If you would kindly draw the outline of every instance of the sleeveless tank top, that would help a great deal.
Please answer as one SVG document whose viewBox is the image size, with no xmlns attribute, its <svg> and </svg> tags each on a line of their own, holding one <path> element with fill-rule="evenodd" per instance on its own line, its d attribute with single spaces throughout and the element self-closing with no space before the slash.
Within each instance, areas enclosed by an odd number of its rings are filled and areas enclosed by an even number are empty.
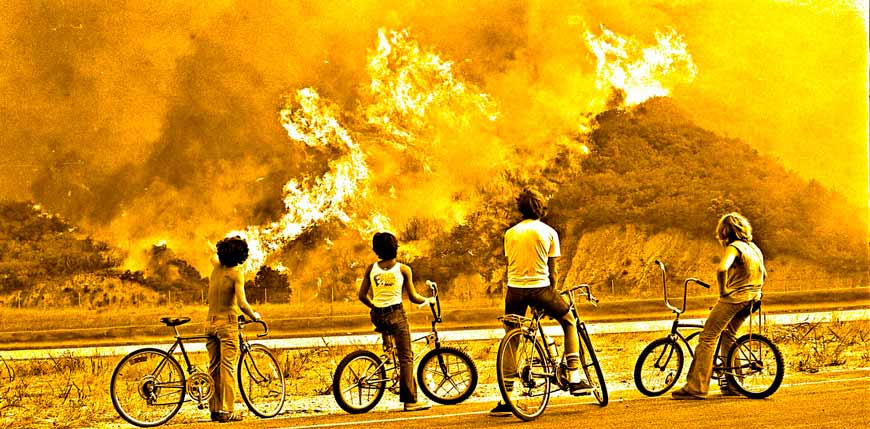
<svg viewBox="0 0 870 429">
<path fill-rule="evenodd" d="M 760 249 L 752 242 L 734 241 L 728 245 L 737 249 L 739 254 L 728 271 L 728 281 L 724 289 L 721 299 L 726 302 L 736 303 L 745 302 L 755 299 L 760 299 L 765 273 L 763 255 Z"/>
<path fill-rule="evenodd" d="M 370 281 L 373 293 L 372 304 L 377 307 L 382 308 L 402 303 L 402 293 L 404 278 L 401 272 L 401 263 L 396 262 L 392 267 L 386 270 L 382 269 L 377 263 L 374 263 L 370 274 Z"/>
</svg>

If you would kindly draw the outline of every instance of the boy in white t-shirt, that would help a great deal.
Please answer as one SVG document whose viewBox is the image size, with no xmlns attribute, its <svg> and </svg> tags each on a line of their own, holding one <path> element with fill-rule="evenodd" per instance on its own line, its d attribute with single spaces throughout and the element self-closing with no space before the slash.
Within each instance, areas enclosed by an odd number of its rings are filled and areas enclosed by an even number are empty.
<svg viewBox="0 0 870 429">
<path fill-rule="evenodd" d="M 559 322 L 563 329 L 566 362 L 569 378 L 569 388 L 572 394 L 581 394 L 592 387 L 580 376 L 580 351 L 578 335 L 574 318 L 566 302 L 556 289 L 556 259 L 561 256 L 558 235 L 554 229 L 540 220 L 546 213 L 547 209 L 544 197 L 535 190 L 524 189 L 517 198 L 517 207 L 524 219 L 506 231 L 504 238 L 505 255 L 508 261 L 507 274 L 508 280 L 505 301 L 505 314 L 514 314 L 524 316 L 528 307 L 532 305 L 542 308 L 546 314 Z M 508 416 L 512 414 L 510 407 L 506 404 L 499 402 L 489 414 L 495 416 Z M 513 328 L 506 323 L 505 330 Z"/>
<path fill-rule="evenodd" d="M 402 297 L 405 292 L 412 303 L 419 304 L 429 303 L 434 298 L 427 298 L 417 293 L 413 283 L 413 275 L 410 267 L 396 261 L 398 242 L 393 234 L 386 232 L 375 233 L 372 239 L 372 248 L 380 260 L 368 267 L 359 290 L 358 297 L 361 302 L 371 309 L 370 316 L 377 332 L 394 337 L 399 362 L 400 376 L 400 401 L 404 403 L 404 411 L 415 411 L 428 409 L 432 406 L 427 402 L 417 400 L 417 389 L 413 372 L 414 365 L 409 326 L 402 305 Z"/>
</svg>

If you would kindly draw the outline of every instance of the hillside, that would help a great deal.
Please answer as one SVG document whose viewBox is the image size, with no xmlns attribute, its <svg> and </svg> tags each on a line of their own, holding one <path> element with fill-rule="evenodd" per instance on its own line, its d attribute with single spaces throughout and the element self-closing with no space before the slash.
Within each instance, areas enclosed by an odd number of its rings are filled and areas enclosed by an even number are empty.
<svg viewBox="0 0 870 429">
<path fill-rule="evenodd" d="M 568 282 L 598 282 L 628 295 L 644 295 L 655 258 L 663 258 L 675 276 L 696 275 L 710 279 L 720 250 L 712 235 L 719 216 L 731 210 L 745 214 L 754 226 L 756 241 L 764 251 L 771 269 L 771 286 L 779 279 L 780 288 L 818 288 L 867 284 L 866 222 L 863 212 L 814 181 L 807 182 L 737 139 L 725 139 L 695 125 L 667 99 L 656 98 L 629 110 L 611 110 L 596 116 L 592 133 L 576 137 L 576 145 L 565 145 L 539 177 L 527 177 L 520 172 L 506 172 L 503 183 L 493 190 L 488 204 L 469 216 L 468 222 L 435 239 L 438 254 L 417 261 L 424 275 L 429 271 L 435 277 L 449 276 L 458 267 L 470 267 L 462 271 L 480 273 L 487 292 L 499 291 L 503 267 L 501 248 L 503 230 L 517 220 L 512 196 L 527 183 L 553 194 L 547 221 L 561 233 L 563 250 L 562 272 Z"/>
<path fill-rule="evenodd" d="M 614 109 L 595 116 L 591 132 L 575 135 L 572 141 L 560 143 L 552 159 L 542 159 L 542 172 L 507 169 L 480 189 L 484 202 L 452 228 L 425 217 L 425 211 L 397 231 L 401 242 L 400 258 L 411 263 L 418 279 L 436 279 L 447 296 L 471 298 L 499 295 L 503 287 L 502 234 L 518 218 L 513 197 L 522 186 L 533 185 L 552 196 L 547 221 L 559 231 L 562 243 L 561 277 L 570 283 L 593 283 L 601 293 L 627 297 L 654 297 L 660 295 L 655 259 L 664 259 L 674 279 L 695 276 L 711 280 L 720 249 L 712 235 L 719 216 L 728 211 L 741 211 L 754 225 L 756 241 L 764 251 L 770 273 L 769 290 L 790 290 L 868 285 L 865 214 L 819 184 L 805 181 L 737 139 L 724 138 L 695 125 L 667 99 L 657 98 L 631 109 Z M 147 250 L 145 270 L 130 272 L 123 268 L 126 255 L 109 244 L 92 239 L 64 219 L 28 202 L 1 202 L 0 207 L 0 303 L 30 306 L 79 305 L 98 307 L 111 304 L 164 303 L 168 300 L 201 303 L 207 281 L 193 267 L 161 243 Z M 341 222 L 335 221 L 311 227 L 275 257 L 284 268 L 266 268 L 248 278 L 253 302 L 354 301 L 358 281 L 372 255 L 365 240 Z"/>
</svg>

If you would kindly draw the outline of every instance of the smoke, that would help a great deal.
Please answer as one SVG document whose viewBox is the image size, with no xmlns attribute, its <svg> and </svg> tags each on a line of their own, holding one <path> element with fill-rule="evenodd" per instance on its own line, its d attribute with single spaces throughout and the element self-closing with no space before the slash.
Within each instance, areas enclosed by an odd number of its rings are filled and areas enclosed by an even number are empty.
<svg viewBox="0 0 870 429">
<path fill-rule="evenodd" d="M 694 1 L 652 2 L 621 1 L 439 2 L 439 8 L 421 1 L 215 2 L 151 2 L 142 0 L 118 4 L 87 1 L 57 3 L 7 2 L 0 25 L 2 113 L 0 164 L 0 198 L 33 198 L 131 251 L 134 266 L 137 252 L 162 239 L 202 269 L 212 249 L 203 244 L 232 230 L 263 229 L 287 216 L 287 183 L 308 184 L 336 171 L 336 162 L 348 157 L 348 149 L 334 145 L 311 145 L 289 136 L 280 112 L 300 90 L 309 89 L 335 108 L 335 118 L 363 153 L 369 178 L 342 208 L 349 219 L 367 223 L 358 229 L 388 226 L 397 230 L 415 218 L 435 219 L 447 225 L 460 221 L 479 201 L 478 189 L 507 167 L 534 175 L 565 136 L 583 130 L 583 117 L 604 107 L 610 89 L 600 87 L 597 60 L 584 35 L 604 33 L 601 26 L 644 47 L 657 46 L 656 34 L 673 28 L 698 68 L 694 81 L 673 78 L 665 89 L 703 125 L 733 137 L 745 138 L 761 151 L 780 157 L 785 164 L 864 205 L 867 187 L 866 24 L 852 2 L 762 2 L 714 3 Z M 399 81 L 408 60 L 383 53 L 384 42 L 429 59 L 429 68 L 416 75 L 405 68 L 405 85 L 376 84 Z M 418 109 L 399 110 L 407 86 L 444 95 L 439 99 L 409 98 Z"/>
</svg>

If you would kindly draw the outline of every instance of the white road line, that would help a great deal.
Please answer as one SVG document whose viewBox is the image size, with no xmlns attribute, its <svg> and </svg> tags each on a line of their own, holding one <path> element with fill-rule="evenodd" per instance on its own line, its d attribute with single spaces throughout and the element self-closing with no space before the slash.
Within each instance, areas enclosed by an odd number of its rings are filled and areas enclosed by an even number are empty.
<svg viewBox="0 0 870 429">
<path fill-rule="evenodd" d="M 144 347 L 154 347 L 166 350 L 171 344 L 160 344 L 66 348 L 0 351 L 0 357 L 13 360 L 44 359 L 61 356 L 83 357 L 122 356 Z M 307 349 L 323 347 L 363 345 L 377 344 L 380 340 L 380 335 L 361 335 L 329 336 L 303 338 L 252 340 L 274 349 Z M 766 314 L 766 323 L 778 325 L 840 321 L 870 320 L 870 309 L 831 311 L 804 313 Z M 601 334 L 668 331 L 674 320 L 664 320 L 598 323 L 585 325 L 591 335 Z M 449 341 L 474 341 L 499 339 L 505 334 L 502 328 L 488 329 L 458 330 L 440 332 L 442 339 Z M 185 343 L 185 349 L 189 352 L 205 352 L 205 342 Z M 548 335 L 561 336 L 562 332 L 558 325 L 549 325 L 544 328 Z M 684 323 L 702 324 L 705 319 L 680 319 Z M 428 333 L 411 333 L 415 339 L 426 335 Z"/>
</svg>

